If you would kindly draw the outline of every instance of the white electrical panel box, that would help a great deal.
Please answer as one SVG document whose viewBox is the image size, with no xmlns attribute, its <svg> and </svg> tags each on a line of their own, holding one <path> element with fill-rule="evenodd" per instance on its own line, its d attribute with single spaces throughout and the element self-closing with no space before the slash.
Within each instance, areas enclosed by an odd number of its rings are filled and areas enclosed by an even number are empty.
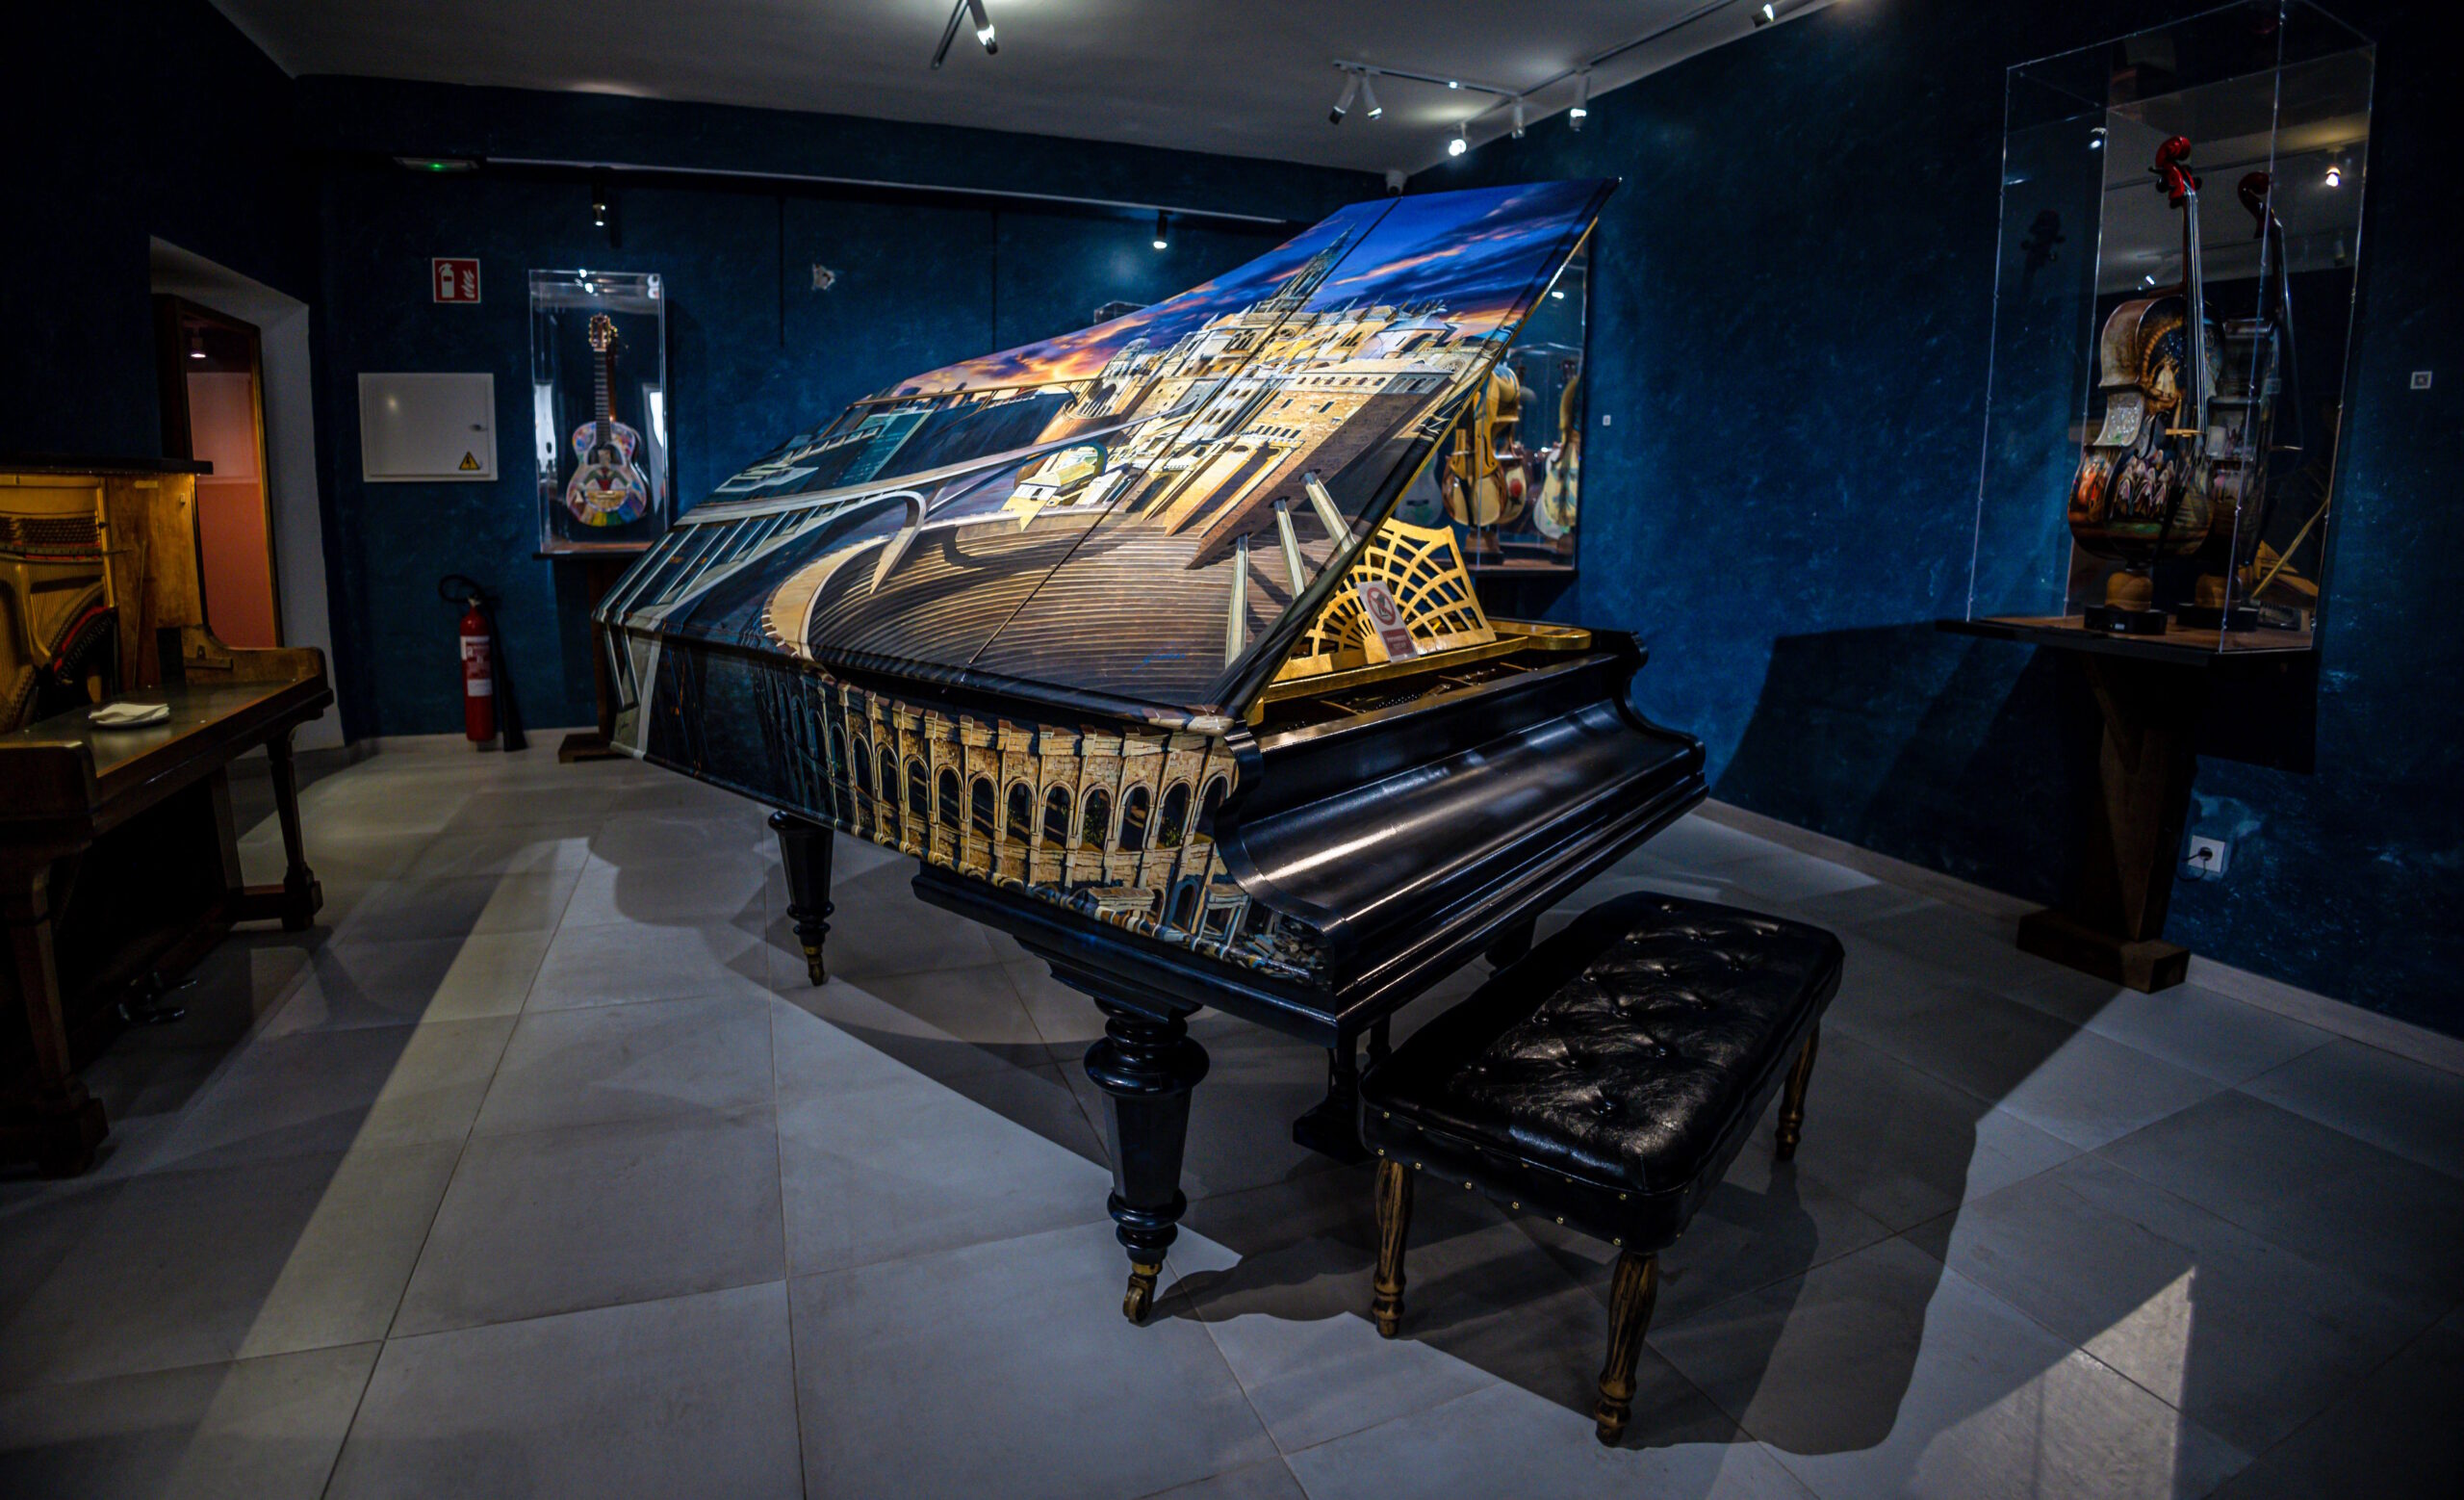
<svg viewBox="0 0 2464 1500">
<path fill-rule="evenodd" d="M 359 378 L 363 479 L 372 482 L 494 480 L 498 476 L 493 374 L 483 373 L 361 373 Z"/>
</svg>

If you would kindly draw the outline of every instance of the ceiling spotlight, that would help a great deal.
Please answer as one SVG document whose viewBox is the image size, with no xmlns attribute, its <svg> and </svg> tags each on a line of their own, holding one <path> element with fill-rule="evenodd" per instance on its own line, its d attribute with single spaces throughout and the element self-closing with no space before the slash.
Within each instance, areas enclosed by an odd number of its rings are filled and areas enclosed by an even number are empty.
<svg viewBox="0 0 2464 1500">
<path fill-rule="evenodd" d="M 1328 123 L 1339 125 L 1343 120 L 1349 107 L 1360 90 L 1362 79 L 1360 74 L 1347 71 L 1346 81 L 1337 100 L 1328 112 Z"/>
<path fill-rule="evenodd" d="M 2324 186 L 2330 189 L 2340 188 L 2343 180 L 2343 170 L 2340 163 L 2331 161 L 2327 167 L 2323 178 Z"/>
<path fill-rule="evenodd" d="M 188 357 L 192 360 L 205 360 L 208 356 L 204 345 L 201 333 L 192 331 L 190 336 Z"/>
<path fill-rule="evenodd" d="M 2101 151 L 2105 146 L 2108 133 L 2106 127 L 2100 126 L 2093 128 L 2091 133 L 2089 146 L 2092 151 Z"/>
<path fill-rule="evenodd" d="M 1511 137 L 1520 140 L 1525 135 L 1527 122 L 1525 102 L 1522 97 L 1518 96 L 1511 100 Z"/>
<path fill-rule="evenodd" d="M 1460 89 L 1461 86 L 1458 80 L 1449 80 L 1445 86 L 1451 91 Z"/>
<path fill-rule="evenodd" d="M 1588 115 L 1587 103 L 1590 90 L 1591 72 L 1586 67 L 1576 74 L 1576 90 L 1574 101 L 1568 112 L 1569 129 L 1579 132 Z"/>
<path fill-rule="evenodd" d="M 984 0 L 954 0 L 947 23 L 930 64 L 931 70 L 938 70 L 943 66 L 962 20 L 971 21 L 977 40 L 988 55 L 997 54 L 997 40 L 994 27 L 986 10 Z"/>
<path fill-rule="evenodd" d="M 1156 217 L 1152 241 L 1152 246 L 1155 250 L 1162 251 L 1168 248 L 1168 213 L 1159 210 Z"/>
<path fill-rule="evenodd" d="M 1468 149 L 1468 142 L 1465 125 L 1459 123 L 1456 135 L 1449 141 L 1447 149 L 1450 157 L 1462 156 Z"/>
<path fill-rule="evenodd" d="M 1754 13 L 1753 25 L 1758 28 L 1768 24 L 1776 19 L 1776 6 L 1767 2 L 1758 6 Z"/>
<path fill-rule="evenodd" d="M 609 221 L 612 194 L 609 177 L 604 173 L 593 173 L 591 211 L 594 227 L 606 228 Z"/>
<path fill-rule="evenodd" d="M 1382 118 L 1382 107 L 1375 94 L 1372 78 L 1365 71 L 1360 77 L 1362 95 L 1362 101 L 1366 107 L 1366 117 L 1373 121 Z"/>
</svg>

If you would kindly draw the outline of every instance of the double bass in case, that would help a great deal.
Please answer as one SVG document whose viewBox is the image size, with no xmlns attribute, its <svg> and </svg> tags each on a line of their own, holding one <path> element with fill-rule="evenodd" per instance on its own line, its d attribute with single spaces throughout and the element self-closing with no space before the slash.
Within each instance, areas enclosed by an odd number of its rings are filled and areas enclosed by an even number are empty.
<svg viewBox="0 0 2464 1500">
<path fill-rule="evenodd" d="M 1328 1098 L 1294 1126 L 1305 1144 L 1354 1155 L 1358 1043 L 1379 1051 L 1388 1015 L 1477 953 L 1518 948 L 1537 916 L 1703 798 L 1702 745 L 1638 715 L 1629 699 L 1644 652 L 1627 636 L 1489 617 L 1450 530 L 1395 520 L 1397 498 L 1432 461 L 1560 267 L 1585 238 L 1612 183 L 1575 181 L 1392 199 L 1347 208 L 1253 263 L 1126 318 L 904 380 L 783 446 L 727 483 L 638 561 L 603 604 L 624 749 L 781 808 L 794 922 L 820 979 L 834 831 L 915 854 L 922 897 L 1010 932 L 1108 1018 L 1086 1070 L 1108 1099 L 1116 1180 L 1109 1205 L 1133 1269 L 1123 1310 L 1142 1319 L 1184 1203 L 1177 1185 L 1189 1109 L 1207 1062 L 1185 1019 L 1210 1005 L 1328 1049 Z"/>
</svg>

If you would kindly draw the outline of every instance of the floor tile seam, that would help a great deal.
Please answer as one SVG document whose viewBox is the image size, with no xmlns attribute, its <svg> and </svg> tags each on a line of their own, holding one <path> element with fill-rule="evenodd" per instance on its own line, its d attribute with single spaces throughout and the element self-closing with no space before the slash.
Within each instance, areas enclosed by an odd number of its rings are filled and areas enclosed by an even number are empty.
<svg viewBox="0 0 2464 1500">
<path fill-rule="evenodd" d="M 2285 1244 L 2261 1228 L 2220 1208 L 2185 1199 L 2194 1207 L 2250 1235 L 2276 1253 L 2291 1256 L 2314 1268 L 2349 1277 L 2390 1301 L 2408 1306 L 2416 1300 L 2384 1278 L 2346 1265 L 2327 1265 L 2306 1253 Z M 2107 1145 L 2079 1154 L 2093 1156 L 2106 1164 L 2123 1172 L 2147 1186 L 2179 1198 L 2184 1197 L 2117 1157 L 2105 1153 L 2112 1148 L 2141 1132 L 2134 1131 Z M 2434 1314 L 2432 1324 L 2454 1311 L 2451 1305 L 2447 1311 Z M 2396 1157 L 2412 1165 L 2410 1158 Z M 2426 1299 L 2422 1306 L 2431 1306 Z"/>
<path fill-rule="evenodd" d="M 400 1343 L 543 1322 L 552 1319 L 664 1304 L 775 1285 L 786 1285 L 798 1279 L 782 1266 L 773 1274 L 754 1274 L 743 1280 L 723 1279 L 711 1284 L 638 1297 L 621 1297 L 503 1318 L 483 1318 L 438 1327 L 398 1332 L 389 1331 L 384 1339 L 388 1347 Z"/>
<path fill-rule="evenodd" d="M 735 925 L 735 918 L 742 917 L 753 903 L 746 903 L 735 910 L 679 914 L 672 918 L 632 917 L 620 915 L 609 918 L 568 920 L 561 917 L 551 930 L 559 934 L 566 932 L 583 933 L 617 928 L 642 928 L 665 930 L 691 931 L 715 926 L 740 932 L 746 930 Z M 769 925 L 769 915 L 767 902 L 759 902 L 759 909 L 764 915 L 764 929 Z M 566 916 L 571 917 L 570 907 L 573 897 L 569 897 Z"/>
<path fill-rule="evenodd" d="M 706 1109 L 695 1113 L 679 1111 L 527 1126 L 512 1130 L 477 1132 L 475 1114 L 473 1128 L 465 1135 L 461 1149 L 466 1151 L 471 1144 L 516 1141 L 536 1136 L 658 1125 L 673 1125 L 689 1120 L 723 1121 L 749 1116 L 757 1112 L 769 1114 L 775 1145 L 777 1134 L 778 1106 L 775 1100 Z M 456 1169 L 461 1165 L 457 1154 Z"/>
<path fill-rule="evenodd" d="M 2093 1152 L 2114 1142 L 2109 1140 L 2092 1147 L 2083 1147 L 2009 1109 L 2007 1099 L 1990 1099 L 1915 1060 L 1904 1055 L 1883 1041 L 1849 1024 L 1839 1026 L 1840 1033 L 1941 1085 L 1987 1105 L 1989 1112 L 1999 1111 L 2078 1153 Z M 2234 1086 L 2165 1059 L 2126 1042 L 2090 1032 L 2099 1040 L 2137 1054 L 2142 1059 L 2214 1086 L 2208 1093 L 2131 1127 L 2113 1140 L 2123 1139 L 2223 1093 L 2234 1091 Z M 2048 1054 L 2020 1083 L 2030 1080 L 2053 1054 Z M 2086 1032 L 2087 1028 L 2066 1022 L 2073 1026 L 2073 1035 Z"/>
<path fill-rule="evenodd" d="M 2260 1067 L 2256 1071 L 2223 1080 L 2223 1085 L 2227 1090 L 2242 1091 L 2246 1085 L 2310 1056 L 2332 1046 L 2337 1042 L 2345 1039 L 2337 1037 L 2329 1033 L 2324 1041 L 2304 1048 L 2298 1052 L 2275 1062 Z M 2181 1063 L 2176 1063 L 2172 1065 L 2213 1079 L 2219 1076 Z M 2121 1042 L 2125 1045 L 2131 1045 L 2122 1039 L 2101 1032 L 2096 1034 L 2106 1036 L 2107 1040 Z"/>
<path fill-rule="evenodd" d="M 788 1201 L 787 1175 L 783 1134 L 779 1131 L 778 1109 L 783 1101 L 778 1097 L 779 1016 L 776 1004 L 765 1010 L 770 1039 L 770 1074 L 772 1094 L 781 1235 L 782 1296 L 786 1309 L 786 1332 L 791 1403 L 798 1446 L 797 1473 L 800 1494 L 808 1494 L 810 1486 L 800 1360 L 796 1335 L 794 1306 L 792 1230 L 786 1207 Z"/>
<path fill-rule="evenodd" d="M 791 1254 L 786 1263 L 785 1275 L 789 1282 L 847 1275 L 891 1265 L 898 1265 L 1071 1230 L 1111 1228 L 1115 1223 L 1107 1214 L 1099 1217 L 1075 1219 L 1017 1232 L 997 1234 L 987 1238 L 963 1240 L 903 1253 L 876 1255 L 865 1259 L 810 1270 L 798 1270 Z"/>
<path fill-rule="evenodd" d="M 2243 1457 L 2232 1472 L 2238 1474 L 2254 1461 L 2254 1457 L 2190 1416 L 2178 1406 L 2051 1328 L 2022 1308 L 1911 1242 L 1910 1247 L 1938 1267 L 1940 1275 L 1935 1285 L 1938 1296 L 1943 1280 L 1957 1280 L 1973 1295 L 1984 1299 L 2024 1324 L 2037 1329 L 2055 1344 L 2066 1352 L 2064 1358 L 2076 1355 L 2129 1387 L 2147 1396 L 2165 1409 L 2172 1412 L 2181 1424 L 2194 1428 L 2226 1449 Z M 1785 1461 L 1792 1452 L 1753 1433 L 1741 1413 L 1730 1412 L 1726 1407 L 1713 1399 L 1712 1406 L 1737 1424 L 1738 1428 L 1774 1455 L 1798 1482 L 1819 1496 L 1826 1493 L 1807 1476 Z M 2047 1365 L 2037 1371 L 2030 1379 L 2040 1378 L 2054 1367 Z M 1700 1313 L 1691 1313 L 1678 1321 L 1679 1326 L 1691 1321 Z M 1676 1367 L 1663 1354 L 1663 1360 Z M 1928 1298 L 1928 1307 L 1930 1312 L 1932 1299 Z"/>
<path fill-rule="evenodd" d="M 513 1026 L 508 1026 L 468 1124 L 454 1149 L 453 1159 L 423 1227 L 419 1244 L 387 1320 L 384 1337 L 389 1343 L 432 1238 L 434 1227 L 461 1171 L 481 1111 L 500 1073 L 505 1054 L 510 1051 L 513 1033 L 519 1024 L 518 1019 Z"/>
<path fill-rule="evenodd" d="M 507 1318 L 458 1324 L 449 1327 L 403 1332 L 387 1332 L 382 1341 L 386 1350 L 401 1344 L 463 1335 L 499 1329 L 511 1329 L 565 1318 L 658 1306 L 772 1286 L 781 1286 L 783 1298 L 796 1277 L 780 1276 L 633 1298 L 603 1302 Z"/>
<path fill-rule="evenodd" d="M 2294 1116 L 2309 1124 L 2330 1130 L 2348 1139 L 2453 1181 L 2464 1183 L 2464 1167 L 2453 1169 L 2426 1160 L 2370 1139 L 2328 1120 L 2324 1120 L 2282 1102 L 2252 1092 L 2246 1086 L 2279 1070 L 2272 1069 L 2229 1087 L 2230 1091 L 2253 1101 Z M 2296 1056 L 2282 1065 L 2288 1067 L 2303 1058 Z"/>
<path fill-rule="evenodd" d="M 2209 1218 L 2251 1238 L 2272 1253 L 2288 1258 L 2302 1268 L 2331 1280 L 2341 1279 L 2358 1283 L 2363 1290 L 2409 1317 L 2426 1316 L 2425 1328 L 2433 1327 L 2453 1309 L 2414 1312 L 2415 1303 L 2388 1289 L 2379 1280 L 2347 1265 L 2324 1261 L 2304 1251 L 2281 1243 L 2258 1229 L 2138 1173 L 2098 1151 L 2084 1152 L 2004 1185 L 1925 1222 L 1930 1225 L 1986 1203 L 2088 1157 L 2123 1174 L 2193 1218 Z M 2155 1231 L 2143 1222 L 2133 1221 L 2138 1228 L 2152 1235 Z M 2166 1243 L 2188 1250 L 2167 1237 Z M 1912 1239 L 1912 1247 L 1924 1251 Z M 1912 1235 L 1919 1225 L 1905 1232 Z"/>
<path fill-rule="evenodd" d="M 1903 1055 L 1880 1037 L 1865 1032 L 1853 1022 L 1844 1022 L 1835 1017 L 1825 1016 L 1824 1021 L 1839 1034 L 1885 1056 L 1895 1064 L 1907 1068 L 1932 1081 L 1987 1106 L 1988 1112 L 2004 1109 L 2004 1100 L 1989 1098 L 1939 1073 L 1916 1060 Z M 2050 1136 L 2041 1126 L 2031 1127 Z"/>
<path fill-rule="evenodd" d="M 1265 1465 L 1270 1462 L 1280 1465 L 1297 1487 L 1306 1495 L 1306 1488 L 1291 1469 L 1288 1461 L 1279 1453 L 1271 1459 L 1261 1459 L 1189 1480 L 1168 1484 L 1161 1488 L 1143 1492 L 1132 1500 L 1159 1500 L 1192 1485 L 1202 1484 Z"/>
<path fill-rule="evenodd" d="M 255 1354 L 234 1354 L 222 1358 L 186 1360 L 176 1363 L 127 1368 L 64 1380 L 42 1380 L 27 1383 L 0 1382 L 0 1398 L 29 1396 L 70 1391 L 80 1387 L 120 1381 L 182 1375 L 240 1364 L 247 1364 L 352 1348 L 382 1345 L 381 1336 L 338 1339 Z"/>
<path fill-rule="evenodd" d="M 443 1135 L 430 1139 L 416 1139 L 362 1146 L 356 1138 L 346 1146 L 304 1146 L 276 1148 L 243 1155 L 213 1158 L 227 1147 L 174 1160 L 149 1160 L 147 1165 L 131 1168 L 125 1177 L 111 1180 L 114 1186 L 130 1185 L 142 1178 L 158 1178 L 204 1173 L 238 1171 L 326 1157 L 338 1165 L 355 1154 L 415 1152 L 453 1143 L 453 1136 Z"/>
<path fill-rule="evenodd" d="M 1208 1346 L 1240 1393 L 1259 1431 L 1267 1439 L 1278 1461 L 1284 1461 L 1288 1456 L 1282 1440 L 1268 1422 L 1253 1394 L 1217 1337 L 1214 1323 L 1198 1314 L 1194 1306 L 1191 1309 L 1191 1320 L 1196 1324 L 1206 1338 Z M 1223 1469 L 1212 1474 L 1197 1476 L 1182 1481 L 1183 1485 L 1202 1482 L 1235 1470 Z M 1233 1468 L 1251 1466 L 1244 1464 Z"/>
<path fill-rule="evenodd" d="M 2335 1393 L 2316 1410 L 2308 1414 L 2264 1449 L 2252 1455 L 2247 1462 L 2207 1492 L 2212 1495 L 2222 1489 L 2231 1480 L 2290 1444 L 2328 1414 L 2335 1405 L 2357 1390 L 2436 1332 L 2437 1325 L 2447 1314 L 2442 1314 L 2439 1319 L 2409 1336 L 2386 1356 Z"/>
<path fill-rule="evenodd" d="M 548 1134 L 640 1125 L 721 1122 L 760 1110 L 771 1113 L 775 1132 L 779 1102 L 775 1095 L 760 1100 L 735 1104 L 682 1107 L 567 1121 L 554 1124 L 525 1125 L 513 1128 L 479 1128 L 479 1116 L 475 1116 L 464 1145 L 485 1142 L 510 1141 Z"/>
</svg>

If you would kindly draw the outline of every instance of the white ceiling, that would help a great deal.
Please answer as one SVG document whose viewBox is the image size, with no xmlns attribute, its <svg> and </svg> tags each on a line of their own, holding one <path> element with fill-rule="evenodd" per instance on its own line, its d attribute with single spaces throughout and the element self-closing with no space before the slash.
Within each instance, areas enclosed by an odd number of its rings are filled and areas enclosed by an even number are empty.
<svg viewBox="0 0 2464 1500">
<path fill-rule="evenodd" d="M 999 54 L 988 57 L 963 26 L 941 70 L 927 67 L 951 10 L 951 0 L 214 0 L 218 8 L 290 73 L 361 75 L 558 91 L 582 91 L 987 127 L 1377 170 L 1421 168 L 1444 158 L 1448 136 L 1494 101 L 1481 94 L 1400 80 L 1378 81 L 1385 117 L 1372 124 L 1358 108 L 1340 128 L 1325 119 L 1342 80 L 1331 65 L 1339 58 L 1527 90 L 1572 65 L 1705 9 L 1707 0 L 986 0 L 998 32 Z M 1707 15 L 1598 68 L 1595 93 L 1752 32 L 1750 0 L 1712 0 Z M 1475 144 L 1506 130 L 1507 111 L 1499 106 L 1468 126 Z M 1571 82 L 1533 95 L 1533 120 L 1565 108 Z M 1783 0 L 1784 21 L 1832 0 Z"/>
</svg>

